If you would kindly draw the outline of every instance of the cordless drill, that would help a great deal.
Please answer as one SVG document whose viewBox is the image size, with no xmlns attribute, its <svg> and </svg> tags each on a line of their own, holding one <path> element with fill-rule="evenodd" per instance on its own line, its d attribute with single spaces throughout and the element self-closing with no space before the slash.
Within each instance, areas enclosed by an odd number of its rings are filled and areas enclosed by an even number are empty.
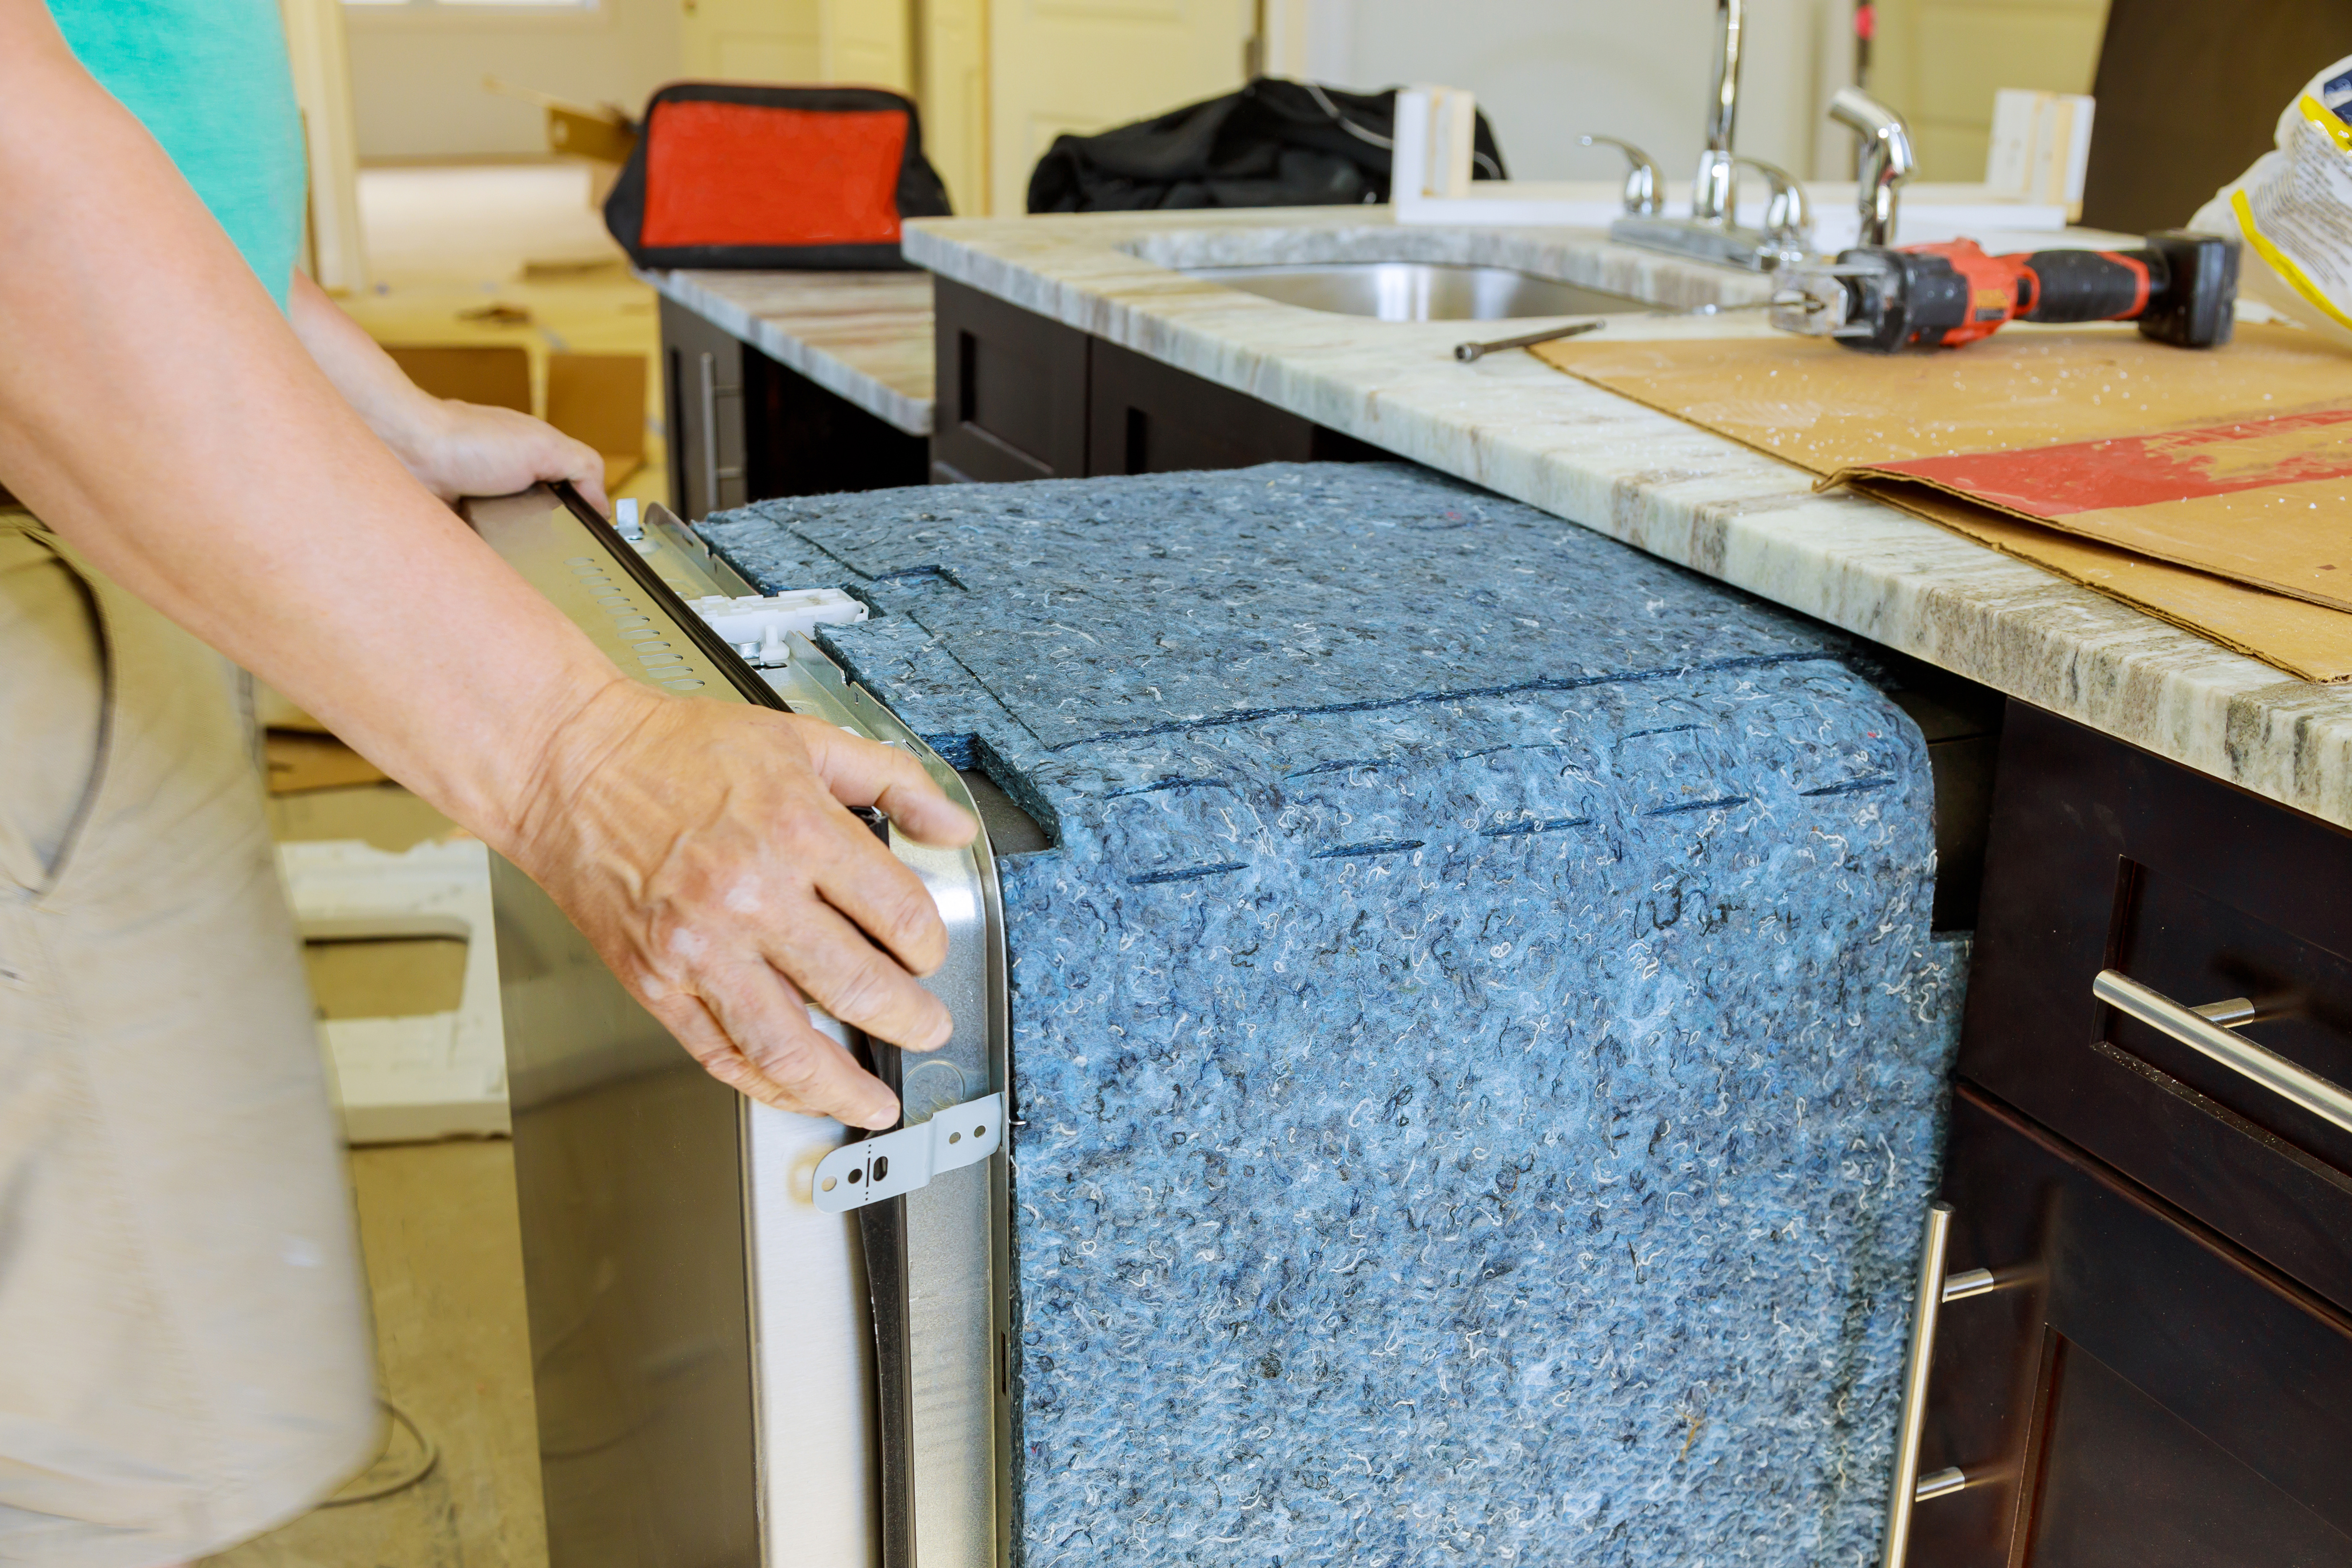
<svg viewBox="0 0 2352 1568">
<path fill-rule="evenodd" d="M 1830 338 L 1857 350 L 1888 354 L 1906 348 L 1957 347 L 1990 335 L 2011 321 L 2063 323 L 2136 320 L 2144 337 L 2178 346 L 2205 348 L 2225 343 L 2231 334 L 2236 281 L 2236 252 L 2223 238 L 2186 230 L 2166 230 L 2148 235 L 2144 248 L 2116 251 L 2060 249 L 1991 257 L 1970 239 L 1893 248 L 1865 247 L 1843 251 L 1832 265 L 1789 268 L 1770 307 L 1770 321 L 1784 330 Z"/>
</svg>

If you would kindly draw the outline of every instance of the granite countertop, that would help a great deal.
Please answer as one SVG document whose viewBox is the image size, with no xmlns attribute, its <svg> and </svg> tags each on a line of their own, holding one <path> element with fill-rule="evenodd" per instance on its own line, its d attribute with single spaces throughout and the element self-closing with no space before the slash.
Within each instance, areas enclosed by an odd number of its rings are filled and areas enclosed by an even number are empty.
<svg viewBox="0 0 2352 1568">
<path fill-rule="evenodd" d="M 1386 258 L 1500 264 L 1677 305 L 1759 296 L 1761 281 L 1610 244 L 1594 230 L 1402 228 L 1380 207 L 915 220 L 907 226 L 906 254 L 929 270 L 1633 544 L 2333 823 L 2352 828 L 2352 689 L 2307 683 L 2097 594 L 1874 502 L 1844 493 L 1815 494 L 1810 474 L 1511 352 L 1464 365 L 1450 355 L 1460 340 L 1535 330 L 1543 321 L 1387 323 L 1290 307 L 1173 270 L 1177 267 Z M 1755 321 L 1625 317 L 1612 321 L 1611 339 L 1769 333 Z"/>
<path fill-rule="evenodd" d="M 934 354 L 931 279 L 917 271 L 826 272 L 678 270 L 639 273 L 661 294 L 853 404 L 910 435 L 927 437 L 932 432 Z"/>
</svg>

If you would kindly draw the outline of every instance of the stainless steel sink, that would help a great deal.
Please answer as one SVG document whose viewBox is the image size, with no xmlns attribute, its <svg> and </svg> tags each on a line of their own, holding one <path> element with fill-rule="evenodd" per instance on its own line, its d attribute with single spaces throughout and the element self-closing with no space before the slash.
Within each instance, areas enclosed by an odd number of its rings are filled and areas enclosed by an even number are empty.
<svg viewBox="0 0 2352 1568">
<path fill-rule="evenodd" d="M 1639 300 L 1497 267 L 1399 261 L 1373 261 L 1193 268 L 1182 269 L 1191 276 L 1306 309 L 1396 321 L 1475 320 L 1637 311 L 1654 308 Z"/>
</svg>

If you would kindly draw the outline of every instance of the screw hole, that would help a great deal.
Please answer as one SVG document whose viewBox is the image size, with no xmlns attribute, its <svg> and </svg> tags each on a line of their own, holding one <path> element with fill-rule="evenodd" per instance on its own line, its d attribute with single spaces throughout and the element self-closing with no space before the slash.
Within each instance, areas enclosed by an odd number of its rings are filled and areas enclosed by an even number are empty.
<svg viewBox="0 0 2352 1568">
<path fill-rule="evenodd" d="M 826 1177 L 822 1184 L 822 1190 L 828 1192 L 835 1191 L 838 1184 L 837 1178 Z"/>
<path fill-rule="evenodd" d="M 855 1184 L 862 1180 L 864 1173 L 858 1170 L 853 1170 L 847 1173 L 846 1179 Z"/>
<path fill-rule="evenodd" d="M 976 1139 L 984 1135 L 985 1130 L 984 1126 L 975 1127 L 973 1135 Z"/>
<path fill-rule="evenodd" d="M 963 1135 L 959 1132 L 951 1132 L 950 1141 L 951 1144 L 957 1143 L 961 1142 Z"/>
</svg>

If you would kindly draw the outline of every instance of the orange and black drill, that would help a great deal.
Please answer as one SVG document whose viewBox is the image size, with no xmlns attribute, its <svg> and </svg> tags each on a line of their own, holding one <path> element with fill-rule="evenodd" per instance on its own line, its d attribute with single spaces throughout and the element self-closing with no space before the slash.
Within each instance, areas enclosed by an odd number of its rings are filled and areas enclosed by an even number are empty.
<svg viewBox="0 0 2352 1568">
<path fill-rule="evenodd" d="M 2185 229 L 2149 234 L 2144 248 L 2116 251 L 2061 249 L 1990 257 L 1970 239 L 1892 248 L 1866 247 L 1843 251 L 1832 265 L 1790 268 L 1769 310 L 1774 325 L 1874 353 L 1959 346 L 1990 334 L 2011 321 L 2058 323 L 2136 321 L 2143 336 L 2177 346 L 2205 348 L 2225 343 L 2231 334 L 2236 285 L 2236 253 L 2224 238 Z"/>
</svg>

